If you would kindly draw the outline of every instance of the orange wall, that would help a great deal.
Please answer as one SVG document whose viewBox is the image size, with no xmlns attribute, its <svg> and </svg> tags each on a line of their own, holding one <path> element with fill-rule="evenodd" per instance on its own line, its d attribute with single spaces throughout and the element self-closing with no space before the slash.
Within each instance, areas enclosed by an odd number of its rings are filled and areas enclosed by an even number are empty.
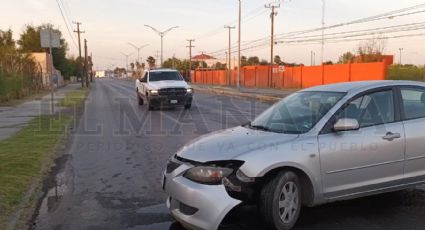
<svg viewBox="0 0 425 230">
<path fill-rule="evenodd" d="M 370 63 L 339 64 L 335 65 L 312 66 L 286 67 L 284 72 L 278 72 L 277 65 L 271 79 L 271 87 L 276 88 L 305 88 L 324 84 L 328 84 L 351 81 L 376 80 L 384 80 L 386 75 L 387 68 L 389 64 L 387 60 L 382 62 Z M 246 66 L 241 69 L 241 78 L 240 85 L 246 87 L 251 87 L 266 88 L 270 86 L 269 80 L 270 70 L 270 66 Z M 228 79 L 228 74 L 227 70 L 197 70 L 193 72 L 193 82 L 201 84 L 227 85 Z M 231 84 L 236 86 L 238 70 L 234 69 L 231 74 Z"/>
</svg>

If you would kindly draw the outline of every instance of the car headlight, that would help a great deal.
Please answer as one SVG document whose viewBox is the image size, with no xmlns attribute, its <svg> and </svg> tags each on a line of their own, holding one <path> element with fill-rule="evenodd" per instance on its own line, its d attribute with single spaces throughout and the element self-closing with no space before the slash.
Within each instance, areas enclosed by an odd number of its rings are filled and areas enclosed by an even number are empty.
<svg viewBox="0 0 425 230">
<path fill-rule="evenodd" d="M 208 184 L 212 185 L 221 183 L 222 179 L 228 176 L 233 173 L 234 169 L 227 168 L 221 167 L 201 166 L 197 166 L 193 168 L 192 168 L 185 172 L 184 177 L 193 181 L 204 184 Z"/>
<path fill-rule="evenodd" d="M 149 93 L 152 95 L 158 95 L 158 90 L 149 90 Z"/>
<path fill-rule="evenodd" d="M 186 91 L 187 89 L 187 93 L 193 93 L 193 89 L 191 88 L 187 88 Z"/>
</svg>

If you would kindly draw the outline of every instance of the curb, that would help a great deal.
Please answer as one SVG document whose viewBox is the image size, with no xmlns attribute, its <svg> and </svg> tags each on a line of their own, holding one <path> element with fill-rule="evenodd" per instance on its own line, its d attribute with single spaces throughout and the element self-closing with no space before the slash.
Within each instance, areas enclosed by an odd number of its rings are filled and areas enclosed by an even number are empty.
<svg viewBox="0 0 425 230">
<path fill-rule="evenodd" d="M 213 94 L 218 94 L 242 98 L 247 98 L 264 101 L 266 102 L 270 102 L 274 103 L 279 101 L 283 98 L 279 97 L 269 96 L 256 94 L 244 93 L 220 89 L 208 88 L 199 87 L 192 85 L 195 91 L 198 91 Z"/>
</svg>

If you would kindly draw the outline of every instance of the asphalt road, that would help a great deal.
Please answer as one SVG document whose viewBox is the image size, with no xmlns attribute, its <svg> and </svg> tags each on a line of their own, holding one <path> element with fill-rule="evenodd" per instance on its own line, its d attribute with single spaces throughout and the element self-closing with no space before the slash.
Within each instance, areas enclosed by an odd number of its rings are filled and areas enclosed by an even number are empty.
<svg viewBox="0 0 425 230">
<path fill-rule="evenodd" d="M 242 124 L 253 118 L 270 105 L 255 101 L 197 93 L 191 110 L 175 109 L 148 111 L 146 107 L 137 104 L 133 82 L 108 79 L 96 80 L 86 105 L 86 110 L 82 119 L 75 127 L 72 142 L 66 151 L 66 155 L 60 159 L 55 182 L 42 202 L 38 215 L 34 224 L 34 229 L 138 229 L 142 230 L 155 229 L 184 229 L 169 216 L 164 203 L 166 197 L 161 188 L 161 174 L 169 157 L 182 145 L 203 134 L 213 131 Z M 425 189 L 416 189 L 304 209 L 296 229 L 425 229 Z M 239 210 L 224 229 L 264 229 L 255 208 L 250 207 Z"/>
</svg>

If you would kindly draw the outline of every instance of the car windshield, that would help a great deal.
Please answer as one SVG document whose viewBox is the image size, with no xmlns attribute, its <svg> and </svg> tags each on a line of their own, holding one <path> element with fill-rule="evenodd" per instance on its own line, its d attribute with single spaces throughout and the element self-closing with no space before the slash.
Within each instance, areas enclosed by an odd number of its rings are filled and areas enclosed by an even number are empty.
<svg viewBox="0 0 425 230">
<path fill-rule="evenodd" d="M 253 121 L 249 125 L 250 128 L 279 133 L 298 134 L 308 132 L 346 93 L 332 92 L 298 92 L 287 97 L 283 100 L 277 103 L 259 116 Z"/>
<path fill-rule="evenodd" d="M 181 76 L 179 72 L 171 71 L 165 71 L 163 72 L 151 72 L 149 76 L 149 81 L 164 81 L 171 80 L 178 81 L 182 81 L 184 80 L 182 76 Z"/>
</svg>

